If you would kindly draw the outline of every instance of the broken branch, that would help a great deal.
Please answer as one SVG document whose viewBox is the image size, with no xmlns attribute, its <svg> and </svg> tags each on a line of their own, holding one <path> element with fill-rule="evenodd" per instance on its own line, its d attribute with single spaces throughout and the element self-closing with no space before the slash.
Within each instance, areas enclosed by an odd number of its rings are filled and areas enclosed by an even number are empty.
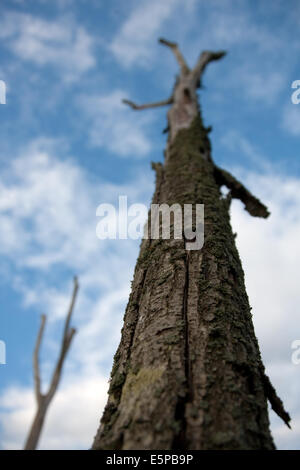
<svg viewBox="0 0 300 470">
<path fill-rule="evenodd" d="M 129 100 L 125 99 L 122 100 L 123 103 L 129 105 L 132 109 L 137 110 L 142 110 L 152 108 L 154 108 L 167 105 L 172 104 L 173 99 L 172 98 L 168 98 L 170 99 L 160 101 L 158 102 L 150 103 L 142 105 L 138 105 L 133 102 Z"/>
<path fill-rule="evenodd" d="M 257 217 L 267 218 L 270 214 L 266 206 L 263 204 L 254 196 L 233 176 L 227 171 L 215 166 L 214 173 L 216 181 L 219 186 L 225 185 L 231 190 L 231 194 L 232 198 L 239 199 L 244 203 L 246 209 L 252 216 Z"/>
<path fill-rule="evenodd" d="M 266 395 L 266 396 L 270 403 L 272 408 L 277 415 L 282 419 L 287 426 L 291 429 L 290 423 L 291 419 L 289 413 L 285 411 L 282 400 L 279 398 L 274 387 L 273 386 L 268 376 L 263 372 L 263 382 Z"/>
</svg>

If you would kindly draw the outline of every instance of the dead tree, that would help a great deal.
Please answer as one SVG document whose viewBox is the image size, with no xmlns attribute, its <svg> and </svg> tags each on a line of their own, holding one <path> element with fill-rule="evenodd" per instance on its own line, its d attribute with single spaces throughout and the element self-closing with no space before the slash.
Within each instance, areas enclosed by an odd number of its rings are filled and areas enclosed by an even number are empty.
<svg viewBox="0 0 300 470">
<path fill-rule="evenodd" d="M 214 164 L 208 135 L 211 129 L 204 127 L 197 98 L 197 90 L 201 85 L 202 75 L 209 63 L 221 59 L 226 52 L 203 52 L 194 68 L 190 69 L 176 44 L 160 39 L 174 54 L 181 69 L 170 99 L 156 103 L 137 105 L 129 100 L 123 101 L 136 111 L 171 104 L 168 114 L 168 138 L 164 164 L 153 164 L 156 174 L 156 188 L 152 203 L 205 204 L 205 241 L 201 250 L 186 250 L 187 239 L 143 239 L 135 270 L 132 288 L 124 319 L 121 341 L 114 359 L 107 404 L 93 445 L 93 449 L 275 449 L 270 431 L 267 406 L 268 399 L 275 412 L 289 425 L 290 418 L 265 372 L 253 326 L 250 308 L 244 282 L 244 275 L 230 223 L 229 209 L 231 198 L 240 199 L 251 216 L 267 218 L 269 214 L 268 209 L 232 175 Z M 220 188 L 224 184 L 230 191 L 226 198 L 222 197 Z"/>
<path fill-rule="evenodd" d="M 76 330 L 70 327 L 70 323 L 76 299 L 78 288 L 78 282 L 76 276 L 74 279 L 74 286 L 70 306 L 67 315 L 64 328 L 60 352 L 47 393 L 42 393 L 41 388 L 41 383 L 39 361 L 39 354 L 46 321 L 46 315 L 41 315 L 41 323 L 37 338 L 33 356 L 33 364 L 34 380 L 35 396 L 37 404 L 37 410 L 25 444 L 24 450 L 35 450 L 41 433 L 48 408 L 55 394 L 61 378 L 61 375 L 64 362 Z"/>
</svg>

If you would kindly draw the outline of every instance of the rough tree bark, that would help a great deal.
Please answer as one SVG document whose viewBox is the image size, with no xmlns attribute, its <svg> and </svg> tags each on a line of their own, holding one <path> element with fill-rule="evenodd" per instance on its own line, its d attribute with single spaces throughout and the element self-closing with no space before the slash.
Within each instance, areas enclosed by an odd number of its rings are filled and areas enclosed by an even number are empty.
<svg viewBox="0 0 300 470">
<path fill-rule="evenodd" d="M 253 216 L 266 218 L 269 214 L 267 208 L 228 172 L 217 167 L 212 160 L 208 128 L 204 128 L 196 94 L 206 65 L 223 57 L 225 52 L 203 52 L 194 68 L 190 70 L 176 44 L 162 39 L 161 43 L 171 48 L 179 64 L 180 70 L 171 98 L 161 102 L 139 106 L 132 102 L 124 101 L 134 109 L 139 110 L 171 103 L 168 113 L 168 128 L 169 134 L 164 164 L 153 164 L 156 174 L 156 187 L 153 202 L 171 204 L 201 203 L 205 204 L 205 240 L 202 250 L 185 250 L 186 240 L 143 239 L 135 271 L 132 289 L 125 315 L 120 345 L 115 355 L 110 384 L 108 401 L 93 445 L 94 449 L 275 449 L 269 428 L 267 400 L 288 426 L 290 418 L 265 373 L 253 327 L 249 303 L 244 284 L 244 276 L 230 223 L 229 210 L 231 198 L 238 198 L 243 202 L 247 211 Z M 226 198 L 222 197 L 220 189 L 225 184 L 230 191 Z"/>
</svg>

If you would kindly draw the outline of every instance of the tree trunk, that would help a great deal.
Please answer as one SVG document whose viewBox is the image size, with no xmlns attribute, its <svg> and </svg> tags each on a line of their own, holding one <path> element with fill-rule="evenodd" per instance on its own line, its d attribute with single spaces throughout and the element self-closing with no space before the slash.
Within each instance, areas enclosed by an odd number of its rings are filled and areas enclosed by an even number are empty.
<svg viewBox="0 0 300 470">
<path fill-rule="evenodd" d="M 198 106 L 194 106 L 196 83 L 192 83 L 193 89 L 188 90 L 186 75 L 184 86 L 177 85 L 175 102 L 169 112 L 169 138 L 164 165 L 158 163 L 153 165 L 157 177 L 153 204 L 205 204 L 205 241 L 201 250 L 186 250 L 185 240 L 143 239 L 135 271 L 131 294 L 125 315 L 121 341 L 114 359 L 108 401 L 93 446 L 96 449 L 275 449 L 269 428 L 267 399 L 288 424 L 289 419 L 265 374 L 253 327 L 250 309 L 244 283 L 244 276 L 231 227 L 229 213 L 230 197 L 222 197 L 219 186 L 226 183 L 231 189 L 231 196 L 241 198 L 251 214 L 266 217 L 268 213 L 265 207 L 228 173 L 215 166 L 211 157 L 208 130 L 203 125 Z M 189 112 L 192 98 L 194 117 Z"/>
</svg>

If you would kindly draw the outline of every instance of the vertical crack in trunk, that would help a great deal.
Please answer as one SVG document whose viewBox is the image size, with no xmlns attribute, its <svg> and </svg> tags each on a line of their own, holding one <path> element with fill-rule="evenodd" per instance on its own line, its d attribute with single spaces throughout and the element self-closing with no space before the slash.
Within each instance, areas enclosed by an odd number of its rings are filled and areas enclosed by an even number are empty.
<svg viewBox="0 0 300 470">
<path fill-rule="evenodd" d="M 189 330 L 188 315 L 187 311 L 188 307 L 189 281 L 189 272 L 190 252 L 186 249 L 185 266 L 185 281 L 183 295 L 183 300 L 182 313 L 184 325 L 184 364 L 186 387 L 184 395 L 178 398 L 178 400 L 175 411 L 175 421 L 180 423 L 180 432 L 175 436 L 171 447 L 173 450 L 178 449 L 184 450 L 187 449 L 186 434 L 187 423 L 186 420 L 186 405 L 192 398 L 192 380 L 190 362 L 189 337 Z M 186 239 L 185 241 L 185 250 L 186 248 Z"/>
</svg>

